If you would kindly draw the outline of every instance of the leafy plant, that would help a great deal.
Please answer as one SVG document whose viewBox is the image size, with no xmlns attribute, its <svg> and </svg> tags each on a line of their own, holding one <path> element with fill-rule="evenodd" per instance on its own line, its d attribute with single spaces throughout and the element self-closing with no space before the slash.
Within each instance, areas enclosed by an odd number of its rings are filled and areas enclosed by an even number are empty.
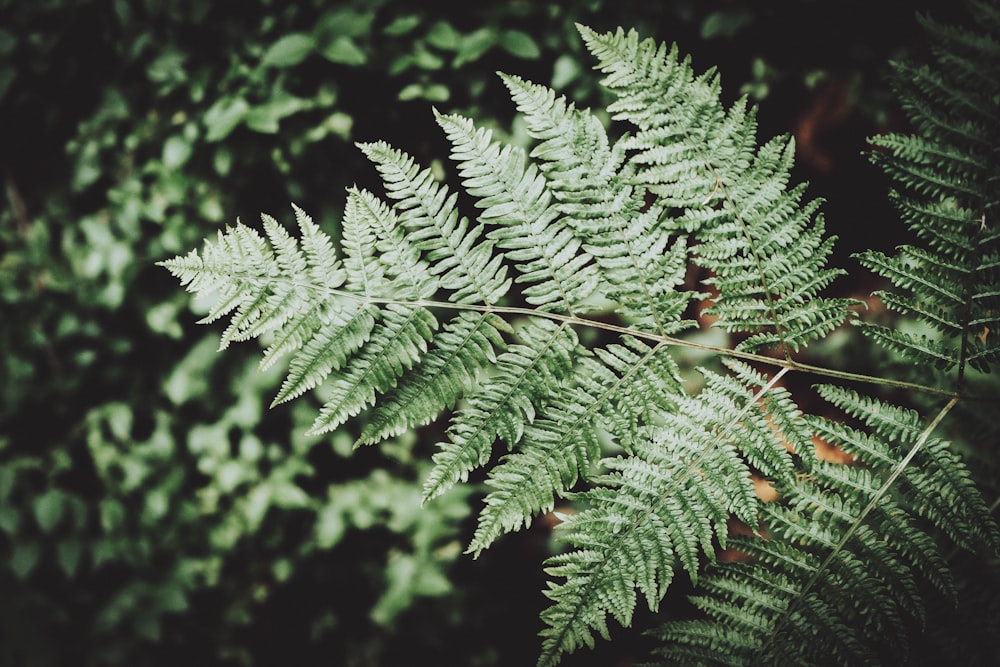
<svg viewBox="0 0 1000 667">
<path fill-rule="evenodd" d="M 566 548 L 549 559 L 540 665 L 555 665 L 563 655 L 609 634 L 609 617 L 628 627 L 640 599 L 655 612 L 680 570 L 697 586 L 693 618 L 671 621 L 655 633 L 664 643 L 661 657 L 689 664 L 873 663 L 902 660 L 941 600 L 958 600 L 961 574 L 950 562 L 952 548 L 997 556 L 1000 532 L 967 467 L 939 433 L 958 401 L 996 400 L 980 386 L 998 359 L 1000 235 L 996 228 L 996 43 L 990 35 L 927 24 L 938 42 L 935 68 L 902 66 L 900 94 L 918 135 L 878 138 L 876 158 L 899 185 L 894 197 L 917 241 L 891 256 L 868 251 L 860 260 L 893 283 L 879 298 L 922 328 L 919 334 L 861 321 L 862 331 L 911 362 L 938 370 L 921 382 L 865 375 L 803 363 L 795 354 L 854 318 L 851 301 L 823 295 L 840 270 L 826 266 L 834 239 L 825 236 L 819 202 L 805 200 L 803 185 L 788 185 L 794 147 L 784 136 L 757 145 L 755 111 L 744 99 L 725 109 L 714 69 L 698 75 L 678 51 L 626 32 L 579 31 L 616 99 L 606 111 L 630 127 L 615 139 L 597 118 L 546 87 L 501 74 L 535 144 L 530 155 L 459 115 L 435 114 L 449 141 L 465 192 L 480 210 L 471 220 L 459 207 L 459 196 L 410 156 L 382 141 L 358 145 L 380 173 L 391 205 L 364 189 L 348 190 L 339 256 L 331 239 L 297 206 L 298 239 L 264 215 L 264 236 L 240 222 L 197 251 L 162 262 L 190 290 L 213 298 L 205 323 L 229 317 L 221 346 L 258 337 L 266 342 L 263 368 L 288 355 L 290 367 L 275 404 L 315 389 L 324 402 L 310 432 L 326 434 L 364 412 L 359 445 L 375 444 L 453 413 L 423 491 L 427 503 L 483 466 L 490 488 L 468 551 L 477 555 L 506 533 L 521 529 L 565 499 L 575 508 L 558 514 L 557 538 Z M 700 389 L 690 392 L 674 351 L 694 347 L 723 357 L 723 369 L 700 368 Z M 784 382 L 795 374 L 839 381 L 816 386 L 823 413 L 806 416 Z M 857 391 L 863 383 L 931 398 L 928 415 Z M 691 337 L 696 308 L 737 341 L 731 349 L 707 345 Z M 973 5 L 986 31 L 1000 29 L 1000 6 Z M 819 440 L 851 456 L 850 465 L 824 460 L 815 450 Z M 722 563 L 720 549 L 740 554 Z"/>
</svg>

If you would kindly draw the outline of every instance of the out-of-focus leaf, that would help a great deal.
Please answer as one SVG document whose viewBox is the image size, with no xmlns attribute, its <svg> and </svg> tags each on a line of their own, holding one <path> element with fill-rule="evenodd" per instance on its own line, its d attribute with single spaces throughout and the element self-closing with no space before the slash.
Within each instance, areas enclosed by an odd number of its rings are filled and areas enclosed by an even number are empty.
<svg viewBox="0 0 1000 667">
<path fill-rule="evenodd" d="M 350 37 L 342 36 L 333 40 L 321 49 L 321 54 L 328 60 L 335 63 L 356 66 L 362 65 L 366 63 L 368 59 L 367 54 L 360 48 L 355 43 Z"/>
<path fill-rule="evenodd" d="M 328 37 L 337 36 L 356 37 L 368 34 L 375 17 L 374 10 L 359 11 L 352 8 L 342 8 L 329 11 L 319 19 L 315 31 L 317 35 Z"/>
<path fill-rule="evenodd" d="M 450 92 L 447 87 L 441 84 L 434 84 L 427 86 L 415 83 L 405 87 L 398 93 L 398 98 L 404 101 L 422 98 L 434 102 L 443 102 L 448 100 L 450 96 Z"/>
<path fill-rule="evenodd" d="M 0 504 L 0 531 L 1 531 L 12 537 L 17 533 L 20 526 L 21 516 L 19 512 L 14 507 L 4 504 Z"/>
<path fill-rule="evenodd" d="M 206 141 L 211 142 L 220 141 L 229 135 L 244 118 L 251 108 L 244 98 L 221 98 L 207 111 L 204 117 L 204 122 L 207 129 Z"/>
<path fill-rule="evenodd" d="M 383 29 L 383 33 L 390 36 L 401 36 L 411 31 L 421 23 L 421 17 L 417 15 L 402 15 L 395 18 Z"/>
<path fill-rule="evenodd" d="M 190 158 L 192 151 L 192 146 L 183 136 L 175 135 L 168 138 L 164 144 L 162 154 L 162 161 L 165 167 L 169 169 L 175 169 L 183 165 Z"/>
<path fill-rule="evenodd" d="M 37 565 L 41 554 L 41 549 L 39 543 L 32 541 L 18 541 L 13 544 L 12 551 L 9 562 L 9 566 L 11 571 L 17 579 L 22 580 L 27 578 Z"/>
<path fill-rule="evenodd" d="M 56 548 L 58 563 L 63 572 L 67 577 L 71 578 L 76 574 L 82 555 L 82 549 L 80 541 L 75 538 L 70 538 L 59 542 Z"/>
<path fill-rule="evenodd" d="M 453 63 L 453 67 L 457 68 L 467 63 L 473 62 L 477 60 L 485 53 L 497 43 L 497 37 L 495 31 L 489 28 L 481 28 L 473 32 L 463 36 Z"/>
<path fill-rule="evenodd" d="M 461 42 L 461 34 L 448 22 L 443 20 L 434 23 L 428 31 L 426 37 L 427 42 L 438 49 L 453 51 L 458 49 Z"/>
<path fill-rule="evenodd" d="M 573 81 L 579 76 L 581 69 L 579 62 L 571 56 L 564 54 L 557 59 L 553 67 L 552 87 L 557 90 L 563 88 Z"/>
<path fill-rule="evenodd" d="M 316 45 L 314 38 L 308 34 L 300 33 L 292 33 L 281 38 L 270 46 L 263 56 L 261 64 L 265 66 L 283 68 L 298 65 L 315 49 Z"/>
<path fill-rule="evenodd" d="M 54 488 L 41 495 L 36 497 L 33 504 L 34 515 L 37 522 L 43 533 L 50 534 L 59 522 L 63 514 L 64 504 L 64 497 L 63 492 Z"/>
<path fill-rule="evenodd" d="M 713 12 L 704 18 L 701 27 L 701 38 L 707 40 L 720 37 L 727 38 L 732 37 L 754 21 L 754 11 L 746 9 L 734 9 Z"/>
<path fill-rule="evenodd" d="M 527 59 L 536 59 L 541 56 L 541 51 L 534 39 L 524 32 L 517 30 L 508 30 L 503 33 L 500 39 L 500 43 L 503 48 L 510 53 L 519 57 Z"/>
</svg>

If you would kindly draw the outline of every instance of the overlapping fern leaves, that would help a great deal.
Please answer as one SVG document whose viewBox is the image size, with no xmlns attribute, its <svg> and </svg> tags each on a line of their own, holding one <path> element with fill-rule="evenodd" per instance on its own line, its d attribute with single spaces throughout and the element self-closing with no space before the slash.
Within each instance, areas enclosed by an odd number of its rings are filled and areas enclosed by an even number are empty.
<svg viewBox="0 0 1000 667">
<path fill-rule="evenodd" d="M 469 551 L 478 554 L 505 533 L 523 528 L 562 497 L 582 508 L 564 518 L 556 533 L 567 550 L 552 557 L 540 665 L 555 665 L 564 654 L 609 634 L 609 617 L 627 627 L 640 600 L 655 611 L 679 568 L 704 591 L 694 602 L 707 618 L 665 626 L 666 656 L 688 662 L 808 661 L 826 656 L 863 661 L 906 648 L 906 631 L 923 610 L 922 581 L 946 596 L 954 590 L 938 541 L 939 531 L 964 548 L 998 550 L 997 529 L 961 462 L 916 414 L 830 386 L 821 395 L 868 426 L 868 431 L 802 415 L 779 379 L 801 368 L 790 355 L 847 320 L 849 302 L 819 294 L 839 272 L 826 266 L 833 239 L 825 236 L 817 202 L 803 202 L 804 186 L 788 187 L 792 142 L 780 137 L 758 147 L 753 109 L 742 100 L 726 110 L 719 101 L 719 79 L 713 70 L 699 76 L 675 51 L 623 31 L 604 35 L 580 28 L 617 100 L 608 110 L 631 128 L 613 140 L 597 118 L 540 85 L 502 74 L 535 144 L 529 155 L 461 116 L 437 114 L 464 187 L 480 212 L 471 220 L 458 209 L 458 197 L 406 154 L 382 142 L 359 145 L 381 174 L 391 205 L 366 191 L 350 189 L 344 214 L 340 259 L 328 237 L 298 208 L 298 240 L 265 215 L 265 238 L 240 222 L 198 251 L 163 263 L 193 292 L 215 292 L 216 305 L 205 321 L 232 316 L 221 345 L 266 335 L 265 367 L 289 354 L 289 370 L 276 404 L 322 385 L 325 401 L 312 430 L 324 433 L 365 411 L 359 444 L 375 443 L 454 412 L 424 490 L 428 502 L 500 455 L 487 477 L 488 492 Z M 893 307 L 935 323 L 959 343 L 915 343 L 889 330 L 871 328 L 876 337 L 945 367 L 985 369 L 996 360 L 997 239 L 995 217 L 996 160 L 982 136 L 990 121 L 980 115 L 970 124 L 946 121 L 967 141 L 883 139 L 889 169 L 909 174 L 901 205 L 928 249 L 907 249 L 900 258 L 864 257 L 914 296 L 883 296 Z M 724 375 L 704 370 L 704 390 L 686 393 L 671 349 L 686 342 L 674 336 L 693 325 L 683 314 L 707 294 L 684 287 L 692 264 L 708 271 L 719 326 L 740 336 L 734 356 L 785 367 L 773 377 L 732 359 Z M 941 122 L 933 108 L 943 89 L 938 76 L 918 80 L 917 124 Z M 862 465 L 851 467 L 823 463 L 811 453 L 814 435 L 838 444 Z M 747 553 L 749 562 L 702 571 L 727 544 Z M 771 481 L 783 500 L 765 505 L 754 492 L 753 474 Z M 619 338 L 587 348 L 577 333 L 588 326 Z M 733 517 L 767 538 L 730 538 L 727 528 Z M 838 639 L 830 644 L 803 641 L 829 623 Z M 945 33 L 969 48 L 996 45 Z M 989 103 L 968 97 L 970 115 Z"/>
</svg>

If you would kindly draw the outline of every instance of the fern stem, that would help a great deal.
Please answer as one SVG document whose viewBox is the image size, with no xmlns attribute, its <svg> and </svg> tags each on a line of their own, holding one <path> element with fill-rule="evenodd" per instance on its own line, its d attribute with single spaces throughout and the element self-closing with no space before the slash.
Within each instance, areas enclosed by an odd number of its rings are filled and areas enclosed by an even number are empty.
<svg viewBox="0 0 1000 667">
<path fill-rule="evenodd" d="M 515 315 L 540 318 L 608 331 L 654 342 L 708 352 L 800 372 L 851 381 L 922 392 L 939 396 L 974 401 L 996 401 L 998 397 L 991 395 L 965 394 L 922 384 L 845 371 L 807 364 L 790 359 L 784 359 L 706 344 L 582 317 L 522 307 L 468 304 L 424 299 L 401 299 L 372 297 L 334 288 L 322 287 L 326 294 L 364 301 L 373 304 L 388 304 L 494 313 L 500 315 Z M 292 281 L 296 286 L 308 289 L 317 289 L 316 285 Z"/>
<path fill-rule="evenodd" d="M 770 646 L 801 603 L 826 569 L 861 527 L 868 514 L 875 508 L 913 459 L 945 417 L 958 402 L 959 397 L 953 397 L 938 413 L 922 433 L 906 455 L 892 471 L 833 549 L 820 564 L 806 583 L 800 590 L 796 598 L 790 602 L 774 625 L 770 634 L 750 664 L 756 664 L 761 656 L 767 655 Z"/>
<path fill-rule="evenodd" d="M 827 368 L 799 362 L 789 359 L 783 359 L 716 346 L 670 336 L 634 329 L 628 327 L 577 316 L 519 307 L 466 304 L 429 300 L 413 300 L 382 298 L 371 298 L 348 292 L 331 290 L 339 295 L 375 303 L 418 306 L 459 310 L 468 310 L 529 317 L 540 317 L 563 323 L 568 323 L 604 330 L 664 344 L 698 350 L 779 367 L 789 370 L 852 381 L 918 391 L 950 398 L 960 397 L 958 393 L 931 386 Z M 997 400 L 992 396 L 962 395 L 963 400 Z"/>
</svg>

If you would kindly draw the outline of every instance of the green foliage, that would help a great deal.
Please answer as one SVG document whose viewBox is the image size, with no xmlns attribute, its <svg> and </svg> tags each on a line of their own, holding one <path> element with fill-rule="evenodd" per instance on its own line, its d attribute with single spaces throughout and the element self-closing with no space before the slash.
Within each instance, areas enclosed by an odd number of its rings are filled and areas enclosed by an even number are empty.
<svg viewBox="0 0 1000 667">
<path fill-rule="evenodd" d="M 894 257 L 871 251 L 860 256 L 863 264 L 890 280 L 899 291 L 878 294 L 890 309 L 926 324 L 935 334 L 916 336 L 877 325 L 865 327 L 868 334 L 916 362 L 945 371 L 957 370 L 959 385 L 966 366 L 985 372 L 1000 359 L 1000 347 L 990 332 L 998 331 L 1000 303 L 996 285 L 1000 256 L 1000 234 L 992 223 L 998 204 L 993 193 L 1000 174 L 995 159 L 1000 123 L 995 112 L 995 81 L 982 78 L 997 62 L 996 30 L 1000 29 L 1000 12 L 988 3 L 974 6 L 979 31 L 951 28 L 924 19 L 937 60 L 934 66 L 897 63 L 894 81 L 904 108 L 916 132 L 915 136 L 885 135 L 873 139 L 873 158 L 892 178 L 898 187 L 891 195 L 908 227 L 922 245 L 902 245 Z"/>
<path fill-rule="evenodd" d="M 923 248 L 906 246 L 894 257 L 867 252 L 861 259 L 908 292 L 883 297 L 889 306 L 939 327 L 945 340 L 926 343 L 890 329 L 863 325 L 891 349 L 957 372 L 954 390 L 806 365 L 791 356 L 849 321 L 851 301 L 822 294 L 840 271 L 826 266 L 833 247 L 815 202 L 803 201 L 805 186 L 789 186 L 793 147 L 786 137 L 758 144 L 756 112 L 743 98 L 725 107 L 715 70 L 698 75 L 677 50 L 620 30 L 605 34 L 579 27 L 614 99 L 606 111 L 629 127 L 617 136 L 550 88 L 502 74 L 535 147 L 528 153 L 460 115 L 435 115 L 450 144 L 465 191 L 481 212 L 472 220 L 459 210 L 459 197 L 410 156 L 384 142 L 358 144 L 382 177 L 391 205 L 356 187 L 348 191 L 340 260 L 331 241 L 296 207 L 301 237 L 295 241 L 265 215 L 266 239 L 240 222 L 197 251 L 161 263 L 190 290 L 215 303 L 207 320 L 231 315 L 222 343 L 269 334 L 292 359 L 277 402 L 314 388 L 326 401 L 311 431 L 328 432 L 366 408 L 357 445 L 380 443 L 453 411 L 447 440 L 440 444 L 422 496 L 428 501 L 481 466 L 487 468 L 488 492 L 468 551 L 480 556 L 494 541 L 568 502 L 555 536 L 567 548 L 549 558 L 540 665 L 556 665 L 564 655 L 610 634 L 609 618 L 629 627 L 640 600 L 655 613 L 680 568 L 699 589 L 690 601 L 700 618 L 669 622 L 658 632 L 664 658 L 690 664 L 878 663 L 905 659 L 909 648 L 934 638 L 922 629 L 940 596 L 956 601 L 962 575 L 948 562 L 950 548 L 997 557 L 1000 531 L 962 459 L 934 432 L 997 359 L 989 329 L 996 326 L 995 170 L 996 120 L 987 110 L 997 87 L 970 86 L 980 61 L 996 61 L 993 39 L 939 27 L 943 70 L 922 70 L 901 93 L 921 137 L 877 139 L 889 152 L 881 159 L 908 193 L 897 198 Z M 689 394 L 673 349 L 700 345 L 677 335 L 694 325 L 683 317 L 710 295 L 686 288 L 690 267 L 704 270 L 700 286 L 714 291 L 707 313 L 738 340 L 719 373 L 702 367 L 703 388 Z M 798 372 L 885 385 L 951 399 L 934 407 L 929 424 L 915 411 L 832 384 L 816 388 L 831 407 L 825 417 L 804 415 L 782 380 Z M 854 458 L 852 466 L 822 460 L 814 451 L 816 437 Z M 765 503 L 755 489 L 755 476 L 773 486 L 779 499 Z M 1000 9 L 984 3 L 979 22 L 996 28 Z M 724 564 L 716 551 L 737 548 L 745 561 Z M 732 522 L 742 522 L 753 536 L 730 537 Z M 510 37 L 510 49 L 530 54 L 522 39 Z M 455 37 L 442 30 L 434 39 L 453 44 Z"/>
</svg>

